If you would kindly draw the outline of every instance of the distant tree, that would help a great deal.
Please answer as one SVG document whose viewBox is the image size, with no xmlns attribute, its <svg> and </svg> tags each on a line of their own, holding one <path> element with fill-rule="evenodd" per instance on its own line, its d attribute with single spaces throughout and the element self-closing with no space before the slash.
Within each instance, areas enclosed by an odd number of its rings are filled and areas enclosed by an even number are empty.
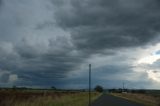
<svg viewBox="0 0 160 106">
<path fill-rule="evenodd" d="M 117 91 L 118 93 L 122 93 L 123 91 L 122 87 L 121 89 L 120 87 Z"/>
<path fill-rule="evenodd" d="M 16 90 L 18 87 L 14 85 L 12 87 L 13 90 Z"/>
<path fill-rule="evenodd" d="M 99 85 L 98 85 L 93 89 L 98 92 L 103 92 L 103 87 Z"/>
<path fill-rule="evenodd" d="M 132 89 L 131 92 L 132 93 L 136 93 L 136 90 Z"/>
<path fill-rule="evenodd" d="M 20 90 L 27 90 L 29 88 L 25 87 L 19 87 Z"/>
<path fill-rule="evenodd" d="M 142 93 L 142 94 L 146 93 L 146 90 L 142 89 L 137 90 L 137 93 Z"/>
<path fill-rule="evenodd" d="M 17 88 L 16 84 L 15 86 L 14 84 L 12 88 Z"/>
<path fill-rule="evenodd" d="M 56 87 L 54 86 L 51 87 L 52 90 L 56 90 Z"/>
</svg>

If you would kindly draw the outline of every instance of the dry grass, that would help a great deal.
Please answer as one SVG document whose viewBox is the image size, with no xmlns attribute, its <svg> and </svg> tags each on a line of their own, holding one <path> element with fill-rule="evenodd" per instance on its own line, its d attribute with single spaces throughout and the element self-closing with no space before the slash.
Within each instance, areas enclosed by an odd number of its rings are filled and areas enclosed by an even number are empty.
<svg viewBox="0 0 160 106">
<path fill-rule="evenodd" d="M 86 92 L 73 92 L 75 93 L 67 92 L 50 92 L 46 93 L 40 92 L 25 92 L 15 91 L 17 92 L 9 91 L 5 91 L 7 92 L 1 91 L 0 94 L 0 106 L 88 106 L 88 93 Z M 92 93 L 92 100 L 95 100 L 101 94 L 97 93 Z"/>
<path fill-rule="evenodd" d="M 144 104 L 146 106 L 160 106 L 160 96 L 156 96 L 144 94 L 139 94 L 125 93 L 112 93 L 112 95 L 124 98 L 138 103 Z"/>
<path fill-rule="evenodd" d="M 40 97 L 33 99 L 35 100 L 31 100 L 23 101 L 24 102 L 18 101 L 17 103 L 15 102 L 13 106 L 88 106 L 88 94 L 84 93 L 77 93 L 79 94 L 74 94 L 66 95 L 59 97 L 53 99 L 51 96 Z M 99 94 L 94 93 L 93 95 L 92 93 L 92 100 L 96 99 L 98 95 Z"/>
</svg>

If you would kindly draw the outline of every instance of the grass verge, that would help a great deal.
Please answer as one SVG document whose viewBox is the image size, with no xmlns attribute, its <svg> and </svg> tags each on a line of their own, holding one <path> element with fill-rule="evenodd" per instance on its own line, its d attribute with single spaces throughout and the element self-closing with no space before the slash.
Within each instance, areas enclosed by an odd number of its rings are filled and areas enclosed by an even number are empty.
<svg viewBox="0 0 160 106">
<path fill-rule="evenodd" d="M 151 95 L 142 94 L 138 94 L 126 93 L 112 93 L 112 95 L 126 99 L 131 101 L 143 104 L 146 106 L 160 106 L 160 97 L 156 97 Z"/>
<path fill-rule="evenodd" d="M 88 106 L 88 93 L 76 93 L 78 94 L 74 94 L 64 95 L 60 97 L 54 97 L 54 98 L 50 96 L 44 96 L 36 98 L 32 98 L 24 101 L 14 101 L 12 104 L 12 106 Z M 92 93 L 92 101 L 99 97 L 101 95 L 98 93 Z"/>
</svg>

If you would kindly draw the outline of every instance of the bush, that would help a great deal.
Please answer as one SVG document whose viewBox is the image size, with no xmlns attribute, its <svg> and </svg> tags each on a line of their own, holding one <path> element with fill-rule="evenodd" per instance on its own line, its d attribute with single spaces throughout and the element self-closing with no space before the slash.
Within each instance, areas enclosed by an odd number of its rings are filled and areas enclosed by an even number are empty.
<svg viewBox="0 0 160 106">
<path fill-rule="evenodd" d="M 98 85 L 93 89 L 98 92 L 103 92 L 103 87 Z"/>
</svg>

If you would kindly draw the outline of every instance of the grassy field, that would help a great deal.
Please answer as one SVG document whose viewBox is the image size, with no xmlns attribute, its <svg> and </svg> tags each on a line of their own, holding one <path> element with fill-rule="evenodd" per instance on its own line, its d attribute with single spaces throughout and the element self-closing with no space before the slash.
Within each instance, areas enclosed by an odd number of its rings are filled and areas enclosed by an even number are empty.
<svg viewBox="0 0 160 106">
<path fill-rule="evenodd" d="M 160 96 L 155 95 L 151 94 L 139 94 L 125 93 L 112 93 L 112 95 L 124 98 L 138 103 L 144 104 L 146 106 L 160 106 Z"/>
<path fill-rule="evenodd" d="M 88 93 L 86 92 L 54 92 L 48 91 L 50 92 L 46 92 L 40 91 L 42 92 L 30 91 L 0 91 L 0 106 L 88 106 Z M 93 92 L 95 93 L 92 93 L 92 101 L 96 99 L 101 94 Z"/>
</svg>

